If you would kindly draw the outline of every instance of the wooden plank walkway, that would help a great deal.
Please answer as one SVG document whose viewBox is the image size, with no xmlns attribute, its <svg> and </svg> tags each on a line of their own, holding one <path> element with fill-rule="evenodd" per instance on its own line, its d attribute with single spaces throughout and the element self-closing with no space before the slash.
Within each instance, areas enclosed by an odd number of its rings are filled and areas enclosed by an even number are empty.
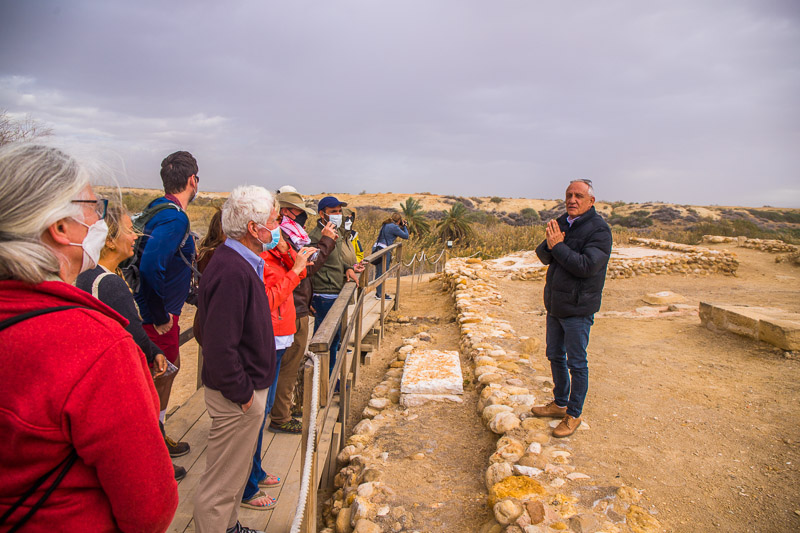
<svg viewBox="0 0 800 533">
<path fill-rule="evenodd" d="M 243 525 L 271 533 L 283 533 L 289 531 L 295 512 L 300 489 L 302 455 L 300 435 L 276 434 L 267 430 L 268 420 L 264 430 L 262 448 L 262 467 L 269 473 L 279 476 L 284 481 L 280 487 L 265 490 L 272 498 L 278 498 L 278 504 L 273 510 L 261 511 L 239 508 L 239 519 Z M 194 508 L 193 500 L 197 485 L 205 471 L 207 440 L 211 421 L 206 411 L 204 389 L 200 388 L 166 420 L 166 433 L 174 439 L 188 442 L 191 447 L 190 454 L 174 459 L 174 464 L 186 468 L 188 475 L 178 483 L 179 505 L 168 531 L 176 533 L 193 533 L 195 529 L 192 517 Z M 335 401 L 330 407 L 324 426 L 330 430 L 320 436 L 318 479 L 322 478 L 333 441 L 332 432 L 337 425 L 333 422 L 339 417 L 340 405 Z M 378 320 L 380 311 L 380 301 L 370 297 L 364 304 L 364 336 L 370 331 Z M 390 302 L 386 301 L 387 311 Z"/>
</svg>

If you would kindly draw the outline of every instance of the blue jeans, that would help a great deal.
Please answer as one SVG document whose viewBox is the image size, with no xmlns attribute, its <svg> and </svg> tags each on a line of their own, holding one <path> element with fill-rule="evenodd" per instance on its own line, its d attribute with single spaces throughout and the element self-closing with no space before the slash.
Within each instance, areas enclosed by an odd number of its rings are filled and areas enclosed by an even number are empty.
<svg viewBox="0 0 800 533">
<path fill-rule="evenodd" d="M 270 412 L 275 398 L 275 393 L 278 376 L 280 368 L 281 359 L 286 349 L 276 350 L 276 364 L 275 377 L 273 382 L 269 388 L 265 412 L 258 437 L 257 446 L 253 458 L 253 462 L 251 469 L 242 498 L 242 501 L 252 499 L 259 491 L 258 483 L 266 479 L 267 474 L 263 469 L 261 465 L 261 451 L 265 424 L 267 416 Z"/>
<path fill-rule="evenodd" d="M 375 277 L 378 278 L 383 274 L 384 270 L 384 264 L 388 266 L 391 265 L 392 253 L 388 252 L 383 256 L 382 260 L 376 267 L 376 272 Z M 382 293 L 382 286 L 376 286 L 376 293 L 377 297 L 381 297 Z"/>
<path fill-rule="evenodd" d="M 590 329 L 593 324 L 593 315 L 562 318 L 556 318 L 548 313 L 546 320 L 546 356 L 550 362 L 554 386 L 553 392 L 556 405 L 560 407 L 567 407 L 567 414 L 576 418 L 580 416 L 588 389 L 588 368 L 586 347 L 588 346 Z"/>
<path fill-rule="evenodd" d="M 331 298 L 324 298 L 320 296 L 313 295 L 311 304 L 315 311 L 314 333 L 316 333 L 328 312 L 336 300 Z M 329 376 L 331 375 L 336 362 L 336 358 L 340 341 L 340 329 L 338 329 L 330 345 Z"/>
</svg>

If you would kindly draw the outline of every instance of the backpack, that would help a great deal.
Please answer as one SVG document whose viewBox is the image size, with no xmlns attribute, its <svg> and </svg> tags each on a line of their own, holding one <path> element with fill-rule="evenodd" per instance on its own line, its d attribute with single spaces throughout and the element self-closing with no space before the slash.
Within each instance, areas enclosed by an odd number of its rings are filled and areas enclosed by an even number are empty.
<svg viewBox="0 0 800 533">
<path fill-rule="evenodd" d="M 146 242 L 142 237 L 135 241 L 133 256 L 121 262 L 119 266 L 125 280 L 134 293 L 138 292 L 140 283 L 140 276 L 139 267 Z M 146 226 L 157 214 L 166 209 L 174 209 L 183 212 L 182 208 L 172 202 L 166 202 L 155 205 L 149 205 L 138 215 L 132 217 L 133 227 L 138 234 L 143 235 Z M 187 230 L 178 247 L 178 252 L 184 262 L 192 271 L 192 276 L 189 293 L 186 302 L 196 306 L 200 274 L 195 265 L 196 253 L 190 262 L 184 255 L 182 249 L 188 238 L 195 239 L 187 224 Z"/>
</svg>

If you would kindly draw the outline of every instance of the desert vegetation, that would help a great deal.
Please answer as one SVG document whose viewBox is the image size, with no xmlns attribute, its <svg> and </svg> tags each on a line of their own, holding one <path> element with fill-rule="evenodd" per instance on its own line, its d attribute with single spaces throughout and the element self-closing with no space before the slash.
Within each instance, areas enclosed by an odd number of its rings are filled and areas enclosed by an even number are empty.
<svg viewBox="0 0 800 533">
<path fill-rule="evenodd" d="M 559 201 L 548 203 L 553 207 L 538 210 L 532 207 L 523 207 L 516 211 L 497 211 L 499 204 L 489 199 L 450 196 L 438 197 L 448 209 L 426 210 L 416 194 L 392 205 L 362 205 L 350 199 L 350 203 L 358 212 L 356 227 L 367 250 L 377 237 L 381 223 L 392 211 L 400 211 L 409 222 L 412 237 L 404 243 L 404 261 L 408 262 L 416 254 L 424 252 L 428 258 L 437 258 L 450 240 L 454 243 L 449 255 L 476 256 L 486 259 L 498 257 L 514 251 L 534 249 L 544 238 L 543 222 L 564 213 L 564 203 Z M 634 204 L 615 202 L 598 204 L 598 210 L 611 225 L 616 243 L 625 244 L 632 237 L 647 237 L 687 244 L 701 244 L 703 235 L 744 236 L 751 238 L 776 239 L 800 245 L 800 209 L 714 207 L 706 208 L 657 203 Z M 214 212 L 225 200 L 219 195 L 201 193 L 187 209 L 194 232 L 203 235 Z M 132 213 L 140 212 L 153 199 L 160 195 L 159 191 L 122 191 L 123 202 Z M 308 205 L 316 205 L 316 200 L 309 198 Z M 316 220 L 312 217 L 309 228 Z"/>
</svg>

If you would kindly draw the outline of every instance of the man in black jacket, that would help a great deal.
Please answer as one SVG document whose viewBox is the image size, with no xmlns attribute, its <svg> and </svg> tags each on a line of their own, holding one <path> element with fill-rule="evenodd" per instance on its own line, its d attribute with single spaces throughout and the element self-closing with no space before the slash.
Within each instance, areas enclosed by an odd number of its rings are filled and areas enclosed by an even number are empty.
<svg viewBox="0 0 800 533">
<path fill-rule="evenodd" d="M 547 223 L 545 240 L 536 248 L 536 254 L 548 268 L 543 300 L 547 311 L 546 354 L 550 362 L 554 385 L 554 401 L 544 406 L 532 407 L 535 416 L 561 418 L 561 422 L 553 431 L 553 437 L 568 437 L 581 425 L 581 414 L 588 387 L 587 347 L 594 314 L 599 310 L 608 262 L 612 245 L 612 236 L 609 226 L 593 207 L 595 200 L 591 180 L 572 180 L 566 192 L 566 214 Z"/>
</svg>

